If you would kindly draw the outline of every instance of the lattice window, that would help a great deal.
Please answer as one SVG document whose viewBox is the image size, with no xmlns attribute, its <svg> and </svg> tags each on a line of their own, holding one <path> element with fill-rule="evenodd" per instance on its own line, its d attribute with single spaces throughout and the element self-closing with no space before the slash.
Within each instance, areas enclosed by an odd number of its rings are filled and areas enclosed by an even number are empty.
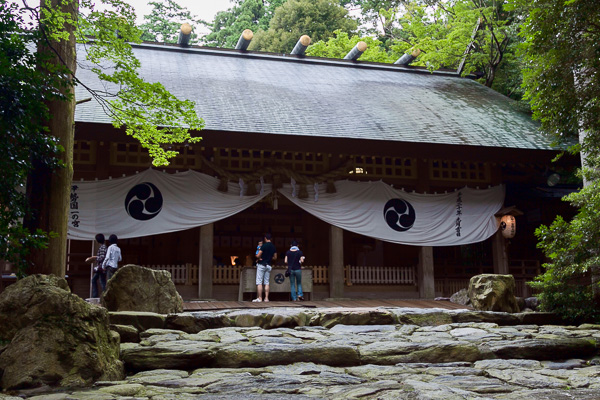
<svg viewBox="0 0 600 400">
<path fill-rule="evenodd" d="M 243 149 L 214 148 L 214 155 L 216 164 L 227 170 L 234 171 L 254 171 L 264 166 L 269 166 L 274 165 L 286 167 L 300 173 L 309 174 L 316 174 L 326 172 L 327 158 L 323 153 L 313 153 L 278 151 L 257 150 Z"/>
<path fill-rule="evenodd" d="M 384 156 L 354 156 L 355 166 L 355 170 L 350 172 L 350 175 L 357 175 L 364 174 L 368 176 L 376 177 L 417 179 L 416 160 L 411 158 L 407 158 Z"/>
<path fill-rule="evenodd" d="M 76 164 L 96 164 L 96 148 L 97 144 L 95 141 L 75 140 L 74 143 L 73 162 Z"/>
<path fill-rule="evenodd" d="M 180 153 L 175 158 L 171 159 L 168 167 L 172 168 L 195 169 L 199 169 L 201 166 L 201 160 L 199 156 L 199 152 L 190 146 L 181 146 L 173 149 Z M 200 150 L 199 146 L 197 150 Z"/>
<path fill-rule="evenodd" d="M 137 143 L 111 143 L 111 164 L 121 166 L 138 166 L 149 167 L 151 164 L 151 160 L 146 149 Z M 170 159 L 170 164 L 164 168 L 198 169 L 201 165 L 201 161 L 195 150 L 191 147 L 185 146 L 173 147 L 173 150 L 178 151 L 180 154 L 174 158 Z"/>
<path fill-rule="evenodd" d="M 490 169 L 488 163 L 478 162 L 452 161 L 442 160 L 430 160 L 430 178 L 434 180 L 455 181 L 465 181 L 486 182 L 490 182 Z"/>
<path fill-rule="evenodd" d="M 150 158 L 146 149 L 143 149 L 141 145 L 136 143 L 119 143 L 113 142 L 111 145 L 111 165 L 128 166 L 141 166 L 148 167 L 151 163 Z"/>
</svg>

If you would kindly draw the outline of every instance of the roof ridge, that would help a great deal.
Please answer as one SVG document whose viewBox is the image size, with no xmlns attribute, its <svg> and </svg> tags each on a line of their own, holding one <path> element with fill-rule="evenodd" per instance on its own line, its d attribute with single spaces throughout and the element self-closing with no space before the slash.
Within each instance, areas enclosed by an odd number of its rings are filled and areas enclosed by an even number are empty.
<svg viewBox="0 0 600 400">
<path fill-rule="evenodd" d="M 309 56 L 303 56 L 281 53 L 271 53 L 202 46 L 190 46 L 182 47 L 176 44 L 151 42 L 144 42 L 139 44 L 131 44 L 132 48 L 148 49 L 172 52 L 187 53 L 194 53 L 217 56 L 236 57 L 264 60 L 333 66 L 401 72 L 462 78 L 471 79 L 476 79 L 475 75 L 467 75 L 463 77 L 455 71 L 451 70 L 441 70 L 431 71 L 424 67 L 414 66 L 409 66 L 387 63 L 364 61 L 359 61 Z"/>
</svg>

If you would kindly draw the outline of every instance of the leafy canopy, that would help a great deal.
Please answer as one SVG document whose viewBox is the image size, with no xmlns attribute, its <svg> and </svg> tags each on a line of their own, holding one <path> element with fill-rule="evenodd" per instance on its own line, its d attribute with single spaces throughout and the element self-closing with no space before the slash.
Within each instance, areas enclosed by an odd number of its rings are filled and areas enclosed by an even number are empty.
<svg viewBox="0 0 600 400">
<path fill-rule="evenodd" d="M 267 30 L 276 9 L 287 1 L 285 0 L 264 1 L 260 0 L 237 0 L 234 6 L 226 11 L 218 12 L 213 23 L 204 23 L 212 29 L 210 33 L 202 38 L 206 46 L 228 48 L 235 48 L 241 34 L 245 29 L 249 29 L 256 33 L 259 30 Z"/>
<path fill-rule="evenodd" d="M 170 43 L 177 43 L 181 24 L 188 23 L 193 27 L 198 24 L 200 24 L 200 20 L 196 17 L 186 8 L 181 6 L 173 0 L 162 0 L 149 2 L 153 7 L 151 13 L 144 16 L 144 23 L 139 26 L 142 31 L 141 40 L 148 41 Z M 190 40 L 191 45 L 197 40 L 197 36 L 193 31 Z"/>
<path fill-rule="evenodd" d="M 65 98 L 57 89 L 63 85 L 61 75 L 68 72 L 63 70 L 52 74 L 40 74 L 36 67 L 45 62 L 45 58 L 39 53 L 32 51 L 30 42 L 41 39 L 39 31 L 25 32 L 22 27 L 27 25 L 24 11 L 15 4 L 0 2 L 0 94 L 0 146 L 3 150 L 4 156 L 0 158 L 0 169 L 3 175 L 0 181 L 0 258 L 23 268 L 31 248 L 46 248 L 49 237 L 48 233 L 38 230 L 31 232 L 22 226 L 23 218 L 31 212 L 25 196 L 25 183 L 34 159 L 51 168 L 59 167 L 58 160 L 52 156 L 63 149 L 53 137 L 44 134 L 46 129 L 41 122 L 48 117 L 48 109 L 44 100 Z"/>
<path fill-rule="evenodd" d="M 138 70 L 140 65 L 130 44 L 140 42 L 140 31 L 128 21 L 135 21 L 132 7 L 119 0 L 101 0 L 96 8 L 91 0 L 57 0 L 53 3 L 44 0 L 40 7 L 20 6 L 14 3 L 0 2 L 0 109 L 0 145 L 5 155 L 0 161 L 3 177 L 0 181 L 0 258 L 13 263 L 22 274 L 27 267 L 27 257 L 33 249 L 47 249 L 48 239 L 67 232 L 44 232 L 39 229 L 24 229 L 23 221 L 39 211 L 31 209 L 24 192 L 24 183 L 33 170 L 41 166 L 50 170 L 73 167 L 60 161 L 61 153 L 73 152 L 59 145 L 57 137 L 45 127 L 45 120 L 72 120 L 73 115 L 50 115 L 48 101 L 73 101 L 73 84 L 85 88 L 93 99 L 99 102 L 117 127 L 125 126 L 127 133 L 138 139 L 149 152 L 155 165 L 164 165 L 178 153 L 162 148 L 165 143 L 193 143 L 202 139 L 191 134 L 190 130 L 201 130 L 204 122 L 196 115 L 193 102 L 178 99 L 159 83 L 144 82 Z M 78 51 L 79 68 L 90 68 L 104 81 L 106 90 L 95 90 L 75 76 L 74 71 L 69 70 L 63 56 Z M 72 27 L 79 45 L 76 49 L 71 37 Z M 58 45 L 66 43 L 66 53 L 57 52 Z M 55 188 L 46 186 L 42 191 L 46 196 Z M 67 210 L 50 210 L 59 215 Z M 48 53 L 35 49 L 52 49 Z M 60 2 L 60 7 L 51 6 Z"/>
<path fill-rule="evenodd" d="M 386 63 L 393 63 L 401 56 L 402 52 L 386 52 L 382 42 L 371 37 L 361 37 L 357 35 L 350 37 L 348 33 L 336 29 L 334 36 L 325 41 L 321 40 L 309 46 L 306 51 L 307 56 L 314 56 L 330 58 L 342 58 L 350 51 L 354 48 L 359 41 L 363 41 L 367 44 L 367 48 L 360 58 L 361 61 L 366 61 Z"/>
<path fill-rule="evenodd" d="M 354 9 L 359 8 L 360 12 L 359 20 L 362 33 L 367 36 L 377 36 L 379 40 L 387 46 L 389 41 L 394 40 L 398 40 L 403 37 L 403 33 L 398 23 L 398 16 L 401 10 L 405 10 L 405 5 L 409 2 L 406 0 L 344 0 L 340 4 Z"/>
<path fill-rule="evenodd" d="M 348 11 L 336 1 L 328 0 L 289 0 L 276 9 L 268 29 L 257 31 L 248 49 L 275 52 L 291 52 L 300 37 L 305 34 L 311 37 L 311 41 L 323 40 L 334 36 L 334 31 L 339 30 L 347 32 L 354 32 L 357 28 L 357 21 L 348 16 Z"/>
<path fill-rule="evenodd" d="M 202 138 L 192 136 L 190 131 L 203 129 L 204 123 L 196 114 L 193 102 L 176 98 L 160 83 L 147 82 L 141 77 L 139 70 L 141 66 L 135 55 L 130 43 L 140 43 L 141 31 L 128 21 L 135 21 L 135 15 L 130 6 L 118 0 L 102 0 L 106 6 L 113 6 L 112 10 L 97 11 L 89 0 L 79 3 L 87 9 L 84 18 L 80 18 L 77 33 L 78 42 L 85 43 L 85 58 L 88 63 L 79 65 L 79 68 L 91 68 L 101 80 L 114 85 L 117 89 L 113 92 L 100 92 L 88 89 L 92 97 L 103 105 L 106 112 L 112 117 L 114 127 L 125 127 L 127 134 L 137 139 L 148 151 L 154 166 L 167 165 L 169 159 L 178 155 L 176 151 L 165 149 L 164 144 L 196 143 Z M 92 34 L 95 40 L 89 41 L 84 34 Z M 85 82 L 77 81 L 79 85 L 86 87 Z"/>
<path fill-rule="evenodd" d="M 445 67 L 455 69 L 459 67 L 464 58 L 463 74 L 481 72 L 485 86 L 492 86 L 498 67 L 502 62 L 511 42 L 517 39 L 517 26 L 514 22 L 514 16 L 506 10 L 504 2 L 493 0 L 453 0 L 449 1 L 412 1 L 406 4 L 405 12 L 398 18 L 404 35 L 400 39 L 410 44 L 413 49 L 418 49 L 422 52 L 416 64 L 424 65 L 433 70 Z"/>
<path fill-rule="evenodd" d="M 362 60 L 389 62 L 395 61 L 403 54 L 419 54 L 413 65 L 424 66 L 432 70 L 446 68 L 458 70 L 460 66 L 462 74 L 474 74 L 481 77 L 480 81 L 486 85 L 517 100 L 522 99 L 521 78 L 522 61 L 517 52 L 517 47 L 520 41 L 518 34 L 521 8 L 510 8 L 502 1 L 486 0 L 345 0 L 343 4 L 350 7 L 360 7 L 362 40 L 366 42 L 368 37 L 375 37 L 378 42 L 376 51 L 382 54 L 374 58 L 372 54 L 360 56 Z M 321 43 L 310 52 L 311 55 L 342 57 L 347 53 L 338 48 L 340 42 L 332 41 L 325 44 Z M 369 52 L 374 50 L 369 45 Z"/>
<path fill-rule="evenodd" d="M 524 76 L 525 97 L 530 101 L 535 118 L 540 120 L 542 130 L 553 137 L 559 143 L 571 140 L 582 133 L 585 138 L 580 145 L 572 147 L 573 151 L 581 150 L 585 156 L 585 164 L 581 172 L 589 184 L 580 191 L 564 198 L 578 209 L 577 215 L 569 222 L 559 217 L 549 226 L 542 226 L 537 231 L 539 246 L 550 260 L 545 266 L 545 273 L 537 278 L 533 286 L 541 291 L 542 306 L 547 310 L 559 312 L 566 317 L 575 317 L 600 321 L 600 255 L 598 245 L 600 238 L 600 189 L 598 168 L 600 164 L 600 79 L 600 57 L 598 44 L 600 40 L 600 11 L 595 0 L 513 0 L 513 6 L 526 8 L 529 14 L 522 27 L 522 33 L 524 40 L 523 51 L 525 63 Z"/>
</svg>

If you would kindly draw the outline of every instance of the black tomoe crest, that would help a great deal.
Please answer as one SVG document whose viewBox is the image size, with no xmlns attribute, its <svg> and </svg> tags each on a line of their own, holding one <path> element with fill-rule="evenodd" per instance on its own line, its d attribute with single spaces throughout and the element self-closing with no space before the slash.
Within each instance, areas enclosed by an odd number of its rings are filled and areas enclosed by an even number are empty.
<svg viewBox="0 0 600 400">
<path fill-rule="evenodd" d="M 148 181 L 134 186 L 128 193 L 125 200 L 125 208 L 128 214 L 134 219 L 144 221 L 152 219 L 160 213 L 163 203 L 162 195 L 156 186 Z"/>
<path fill-rule="evenodd" d="M 412 205 L 408 202 L 402 199 L 391 199 L 385 204 L 383 214 L 384 212 L 384 217 L 389 227 L 396 231 L 401 232 L 409 230 L 414 224 L 416 217 L 415 211 Z"/>
</svg>

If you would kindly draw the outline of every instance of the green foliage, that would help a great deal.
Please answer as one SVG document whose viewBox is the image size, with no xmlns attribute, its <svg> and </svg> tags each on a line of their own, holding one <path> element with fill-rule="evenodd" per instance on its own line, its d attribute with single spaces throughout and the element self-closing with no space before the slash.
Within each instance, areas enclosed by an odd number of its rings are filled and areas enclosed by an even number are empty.
<svg viewBox="0 0 600 400">
<path fill-rule="evenodd" d="M 173 43 L 177 43 L 181 24 L 186 22 L 193 26 L 200 23 L 198 19 L 189 12 L 186 8 L 181 6 L 173 0 L 162 0 L 159 2 L 156 1 L 148 3 L 154 7 L 150 14 L 144 16 L 144 23 L 139 26 L 142 31 L 141 40 L 146 41 Z M 193 44 L 197 39 L 197 35 L 192 33 L 189 44 Z"/>
<path fill-rule="evenodd" d="M 590 170 L 587 177 L 591 179 L 591 183 L 579 191 L 568 195 L 563 199 L 578 209 L 576 216 L 570 221 L 566 221 L 560 216 L 549 226 L 543 225 L 536 230 L 536 235 L 539 241 L 538 247 L 542 249 L 551 262 L 544 264 L 545 272 L 530 285 L 541 291 L 540 297 L 542 306 L 545 310 L 557 312 L 567 319 L 576 318 L 580 319 L 600 321 L 600 311 L 594 303 L 593 292 L 594 287 L 591 278 L 600 262 L 600 250 L 598 246 L 600 238 L 600 174 L 597 170 Z"/>
<path fill-rule="evenodd" d="M 203 38 L 205 45 L 212 47 L 235 48 L 241 34 L 246 29 L 250 29 L 254 32 L 261 30 L 267 30 L 276 9 L 287 1 L 285 0 L 264 1 L 260 0 L 237 0 L 235 6 L 225 11 L 220 12 L 215 16 L 215 20 L 210 24 L 211 32 Z"/>
<path fill-rule="evenodd" d="M 585 153 L 586 164 L 580 173 L 589 183 L 580 191 L 564 198 L 579 210 L 570 222 L 558 217 L 549 227 L 541 226 L 537 232 L 539 246 L 552 261 L 546 265 L 546 271 L 534 284 L 542 293 L 543 306 L 549 310 L 600 321 L 600 250 L 598 246 L 600 235 L 600 186 L 599 182 L 600 150 L 600 104 L 598 100 L 600 93 L 599 76 L 600 61 L 598 44 L 600 40 L 600 11 L 595 0 L 513 0 L 511 6 L 527 10 L 528 14 L 521 32 L 524 40 L 523 51 L 525 66 L 523 77 L 526 98 L 530 101 L 534 117 L 541 121 L 541 128 L 558 143 L 571 142 L 581 132 L 585 132 L 585 138 L 580 145 L 571 147 L 574 152 L 581 150 Z"/>
<path fill-rule="evenodd" d="M 275 52 L 291 52 L 300 37 L 305 34 L 311 37 L 312 42 L 327 39 L 334 36 L 334 31 L 339 30 L 346 32 L 355 32 L 358 22 L 348 16 L 348 11 L 335 1 L 329 0 L 289 0 L 276 9 L 268 29 L 259 31 L 255 35 L 248 49 Z"/>
<path fill-rule="evenodd" d="M 540 301 L 540 310 L 544 311 L 553 312 L 559 316 L 566 322 L 573 324 L 577 324 L 585 322 L 600 322 L 600 314 L 594 307 L 592 291 L 590 287 L 578 284 L 577 279 L 584 279 L 580 276 L 575 275 L 571 279 L 564 281 L 557 280 L 551 271 L 548 271 L 535 279 L 537 281 L 529 283 L 533 288 L 540 291 L 538 297 Z"/>
<path fill-rule="evenodd" d="M 28 205 L 24 187 L 28 175 L 36 168 L 43 167 L 49 170 L 72 167 L 61 163 L 58 156 L 65 151 L 44 124 L 49 118 L 68 119 L 73 115 L 49 115 L 48 101 L 72 101 L 73 85 L 77 84 L 87 89 L 92 97 L 112 116 L 115 126 L 126 126 L 127 133 L 137 138 L 148 151 L 155 165 L 166 165 L 177 153 L 163 149 L 162 144 L 197 142 L 202 138 L 192 136 L 189 130 L 200 130 L 204 122 L 196 115 L 193 102 L 176 99 L 159 83 L 145 82 L 138 73 L 139 61 L 135 58 L 130 42 L 140 42 L 140 31 L 128 21 L 135 21 L 135 15 L 131 6 L 119 0 L 102 0 L 97 10 L 91 0 L 61 0 L 63 4 L 81 11 L 81 15 L 61 11 L 61 7 L 51 7 L 49 1 L 44 0 L 41 7 L 31 8 L 0 2 L 0 114 L 0 145 L 5 154 L 0 160 L 3 178 L 0 182 L 0 258 L 13 263 L 22 276 L 28 266 L 26 259 L 33 249 L 45 249 L 50 238 L 67 232 L 44 232 L 39 229 L 25 229 L 22 221 L 36 215 L 40 210 L 32 210 Z M 78 57 L 86 59 L 101 79 L 117 88 L 112 92 L 94 91 L 76 77 L 65 65 L 54 61 L 54 54 L 46 54 L 35 49 L 50 48 L 57 43 L 74 42 L 70 36 L 68 27 L 75 28 L 75 36 L 85 50 Z M 47 187 L 41 191 L 46 197 L 55 188 Z M 26 22 L 25 14 L 35 22 Z M 67 51 L 75 51 L 74 47 L 67 47 Z M 63 209 L 50 212 L 64 213 Z M 88 39 L 89 34 L 94 36 L 93 40 Z"/>
<path fill-rule="evenodd" d="M 306 51 L 306 55 L 330 58 L 342 58 L 360 41 L 364 41 L 368 46 L 366 51 L 361 55 L 360 60 L 365 61 L 388 63 L 392 63 L 400 57 L 402 53 L 387 52 L 383 46 L 382 42 L 371 37 L 365 37 L 355 36 L 349 37 L 349 33 L 336 30 L 334 33 L 335 36 L 330 38 L 326 41 L 321 40 L 309 46 Z"/>
<path fill-rule="evenodd" d="M 167 91 L 163 84 L 146 82 L 139 73 L 140 64 L 133 53 L 130 42 L 140 42 L 140 31 L 128 21 L 136 20 L 132 9 L 127 4 L 112 0 L 102 0 L 114 7 L 112 13 L 91 10 L 81 22 L 81 28 L 78 32 L 78 40 L 88 42 L 82 32 L 92 33 L 95 39 L 86 46 L 85 58 L 93 64 L 92 69 L 101 80 L 115 84 L 120 89 L 114 93 L 104 94 L 93 91 L 89 91 L 96 100 L 106 105 L 105 109 L 112 117 L 114 127 L 125 127 L 127 134 L 136 138 L 149 153 L 154 166 L 167 165 L 169 159 L 174 157 L 179 153 L 163 148 L 163 144 L 197 143 L 201 138 L 192 136 L 189 130 L 201 130 L 205 124 L 196 114 L 193 102 L 178 99 Z"/>
<path fill-rule="evenodd" d="M 367 35 L 371 35 L 378 36 L 379 40 L 387 46 L 388 41 L 401 39 L 405 36 L 398 23 L 397 17 L 409 1 L 405 0 L 346 0 L 341 2 L 344 6 L 348 5 L 354 8 L 359 7 L 361 11 L 360 22 L 362 31 Z"/>
<path fill-rule="evenodd" d="M 0 145 L 4 156 L 0 158 L 0 168 L 2 175 L 0 182 L 0 258 L 10 262 L 17 267 L 18 273 L 22 277 L 27 266 L 26 258 L 32 248 L 44 248 L 47 244 L 49 234 L 40 231 L 30 232 L 22 227 L 22 220 L 33 211 L 28 207 L 25 195 L 25 184 L 28 174 L 33 168 L 32 159 L 51 168 L 60 167 L 55 155 L 60 151 L 60 147 L 53 138 L 46 135 L 42 122 L 48 115 L 48 109 L 43 100 L 62 97 L 57 88 L 61 86 L 61 76 L 65 71 L 56 71 L 52 74 L 42 74 L 35 68 L 46 61 L 40 53 L 32 52 L 28 44 L 39 37 L 39 32 L 25 32 L 24 25 L 23 11 L 14 4 L 0 2 L 0 78 L 0 137 Z"/>
<path fill-rule="evenodd" d="M 503 2 L 492 0 L 454 0 L 450 1 L 416 1 L 407 4 L 406 11 L 400 18 L 400 24 L 408 42 L 412 47 L 422 51 L 415 65 L 424 65 L 433 70 L 445 67 L 456 69 L 465 56 L 465 50 L 470 47 L 470 51 L 465 59 L 463 74 L 478 72 L 483 73 L 483 83 L 487 86 L 492 86 L 499 66 L 502 62 L 511 42 L 516 40 L 516 30 L 513 26 L 515 16 L 506 10 Z"/>
<path fill-rule="evenodd" d="M 597 245 L 600 239 L 600 188 L 597 180 L 579 191 L 566 196 L 564 200 L 579 208 L 577 215 L 569 223 L 559 216 L 550 226 L 540 226 L 536 231 L 536 235 L 539 241 L 538 245 L 551 261 L 544 264 L 545 272 L 536 278 L 530 285 L 540 291 L 541 306 L 544 310 L 556 312 L 566 320 L 573 321 L 587 320 L 600 321 L 600 311 L 594 304 L 591 276 L 595 268 L 600 262 L 600 252 Z"/>
<path fill-rule="evenodd" d="M 594 156 L 599 155 L 600 143 L 600 103 L 598 99 L 600 95 L 599 75 L 600 63 L 598 44 L 600 40 L 600 9 L 596 0 L 579 0 L 566 2 L 562 0 L 537 0 L 533 1 L 513 0 L 516 6 L 530 7 L 529 14 L 523 26 L 521 34 L 525 40 L 523 50 L 525 57 L 524 84 L 527 99 L 531 102 L 534 117 L 540 121 L 544 131 L 561 141 L 577 135 L 581 131 L 588 131 L 588 136 L 584 144 L 585 150 Z"/>
</svg>

